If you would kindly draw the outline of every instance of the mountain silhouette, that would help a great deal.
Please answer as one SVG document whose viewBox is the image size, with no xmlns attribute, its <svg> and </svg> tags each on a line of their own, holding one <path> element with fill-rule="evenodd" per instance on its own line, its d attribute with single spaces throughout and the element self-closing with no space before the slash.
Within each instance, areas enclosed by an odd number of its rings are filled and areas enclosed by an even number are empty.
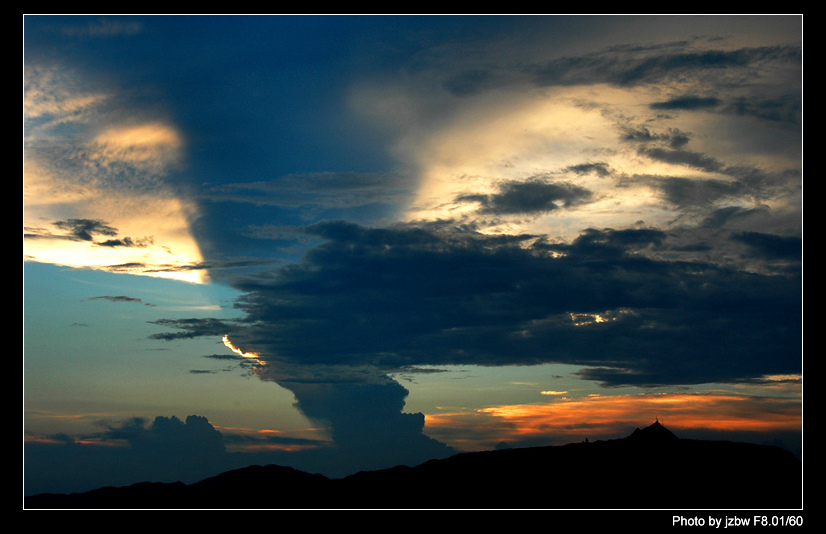
<svg viewBox="0 0 826 534">
<path fill-rule="evenodd" d="M 457 454 L 446 459 L 432 460 L 414 467 L 400 466 L 382 470 L 360 472 L 337 480 L 278 465 L 254 466 L 229 471 L 193 484 L 144 482 L 124 487 L 107 487 L 83 493 L 35 495 L 24 499 L 24 508 L 37 509 L 495 509 L 802 509 L 802 461 L 784 449 L 775 446 L 725 441 L 680 439 L 657 421 L 625 438 L 545 447 L 519 448 Z"/>
<path fill-rule="evenodd" d="M 649 443 L 666 442 L 677 440 L 677 436 L 667 429 L 658 420 L 651 425 L 642 429 L 637 428 L 627 439 L 631 440 L 644 441 Z"/>
</svg>

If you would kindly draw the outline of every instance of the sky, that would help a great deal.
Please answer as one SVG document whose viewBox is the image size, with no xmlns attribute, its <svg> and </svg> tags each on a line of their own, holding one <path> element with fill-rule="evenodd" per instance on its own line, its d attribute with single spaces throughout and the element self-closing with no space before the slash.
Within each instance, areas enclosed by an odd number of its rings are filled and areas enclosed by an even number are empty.
<svg viewBox="0 0 826 534">
<path fill-rule="evenodd" d="M 658 420 L 680 437 L 779 444 L 803 458 L 803 335 L 802 16 L 387 16 L 371 15 L 25 16 L 23 27 L 23 494 L 79 491 L 143 481 L 193 482 L 239 466 L 274 463 L 338 478 L 362 470 L 415 464 L 461 452 L 621 438 Z"/>
</svg>

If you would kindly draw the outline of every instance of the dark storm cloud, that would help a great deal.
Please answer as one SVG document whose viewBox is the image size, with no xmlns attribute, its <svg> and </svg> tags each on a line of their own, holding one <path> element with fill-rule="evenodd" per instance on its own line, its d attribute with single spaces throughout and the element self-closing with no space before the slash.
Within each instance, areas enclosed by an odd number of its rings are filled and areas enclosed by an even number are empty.
<svg viewBox="0 0 826 534">
<path fill-rule="evenodd" d="M 322 358 L 316 361 L 300 360 L 290 356 L 283 358 L 279 355 L 266 357 L 266 365 L 258 366 L 255 373 L 259 378 L 276 382 L 293 393 L 296 400 L 295 405 L 305 416 L 329 429 L 334 443 L 337 462 L 351 470 L 377 469 L 401 464 L 415 465 L 432 458 L 445 457 L 453 453 L 453 449 L 423 434 L 424 416 L 420 413 L 406 413 L 402 411 L 408 390 L 386 376 L 386 371 L 354 358 L 341 359 L 330 353 L 333 358 Z M 227 325 L 209 319 L 160 321 L 156 323 L 179 329 L 178 333 L 151 336 L 163 340 L 229 334 L 233 341 L 237 339 L 248 340 L 247 335 L 253 330 L 247 325 Z M 319 349 L 324 350 L 325 341 L 320 339 Z M 279 325 L 271 324 L 275 331 L 280 330 Z M 373 349 L 368 340 L 367 350 Z"/>
<path fill-rule="evenodd" d="M 783 236 L 754 232 L 743 232 L 733 235 L 734 239 L 750 246 L 755 253 L 764 256 L 798 261 L 802 260 L 802 239 L 796 236 Z"/>
<path fill-rule="evenodd" d="M 393 380 L 386 379 L 380 382 L 362 383 L 320 383 L 306 384 L 288 383 L 287 387 L 296 395 L 296 405 L 308 418 L 329 423 L 332 438 L 338 453 L 356 465 L 393 465 L 400 462 L 411 466 L 431 458 L 445 457 L 454 452 L 451 448 L 424 435 L 424 415 L 420 413 L 403 413 L 404 401 L 409 391 Z"/>
<path fill-rule="evenodd" d="M 303 263 L 246 278 L 235 285 L 245 293 L 236 305 L 248 315 L 243 322 L 232 325 L 216 321 L 159 321 L 155 324 L 179 328 L 183 331 L 152 336 L 162 340 L 231 332 L 235 343 L 276 364 L 262 368 L 280 382 L 290 382 L 290 369 L 302 369 L 304 383 L 313 383 L 313 369 L 367 369 L 361 379 L 355 371 L 341 382 L 359 382 L 371 375 L 369 369 L 398 369 L 409 365 L 446 364 L 519 365 L 555 362 L 594 366 L 587 376 L 610 383 L 692 383 L 739 380 L 764 374 L 799 372 L 801 283 L 799 272 L 778 276 L 764 276 L 697 262 L 656 261 L 653 254 L 665 251 L 669 235 L 656 229 L 588 230 L 570 244 L 552 243 L 529 236 L 487 236 L 441 224 L 372 229 L 345 222 L 324 222 L 307 229 L 326 241 L 308 253 Z"/>
<path fill-rule="evenodd" d="M 584 188 L 569 183 L 561 182 L 551 183 L 536 178 L 522 182 L 513 181 L 502 183 L 497 193 L 488 195 L 462 195 L 456 201 L 477 202 L 482 206 L 482 211 L 497 214 L 522 214 L 543 213 L 569 207 L 587 201 L 591 196 L 591 192 Z M 600 171 L 604 168 L 598 166 L 587 169 Z"/>
</svg>

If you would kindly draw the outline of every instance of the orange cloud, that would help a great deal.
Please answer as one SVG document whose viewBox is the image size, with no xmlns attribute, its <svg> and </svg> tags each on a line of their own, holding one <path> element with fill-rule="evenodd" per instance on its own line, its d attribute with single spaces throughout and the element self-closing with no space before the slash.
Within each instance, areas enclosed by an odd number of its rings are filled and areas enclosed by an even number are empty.
<svg viewBox="0 0 826 534">
<path fill-rule="evenodd" d="M 760 397 L 727 393 L 668 393 L 651 395 L 590 396 L 578 399 L 564 399 L 548 403 L 505 405 L 484 408 L 474 411 L 432 414 L 426 416 L 427 433 L 436 439 L 443 440 L 461 449 L 483 449 L 500 442 L 514 442 L 534 438 L 544 438 L 548 441 L 564 443 L 598 437 L 605 439 L 623 437 L 628 428 L 645 426 L 658 419 L 673 430 L 700 429 L 719 431 L 756 431 L 760 432 L 798 430 L 802 427 L 802 406 L 798 398 Z"/>
</svg>

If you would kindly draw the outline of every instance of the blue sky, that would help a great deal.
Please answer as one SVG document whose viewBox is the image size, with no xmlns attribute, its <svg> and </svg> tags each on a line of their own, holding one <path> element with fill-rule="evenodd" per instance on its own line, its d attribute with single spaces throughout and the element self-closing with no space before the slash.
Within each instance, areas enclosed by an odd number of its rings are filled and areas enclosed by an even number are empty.
<svg viewBox="0 0 826 534">
<path fill-rule="evenodd" d="M 69 491 L 148 480 L 195 480 L 250 463 L 277 463 L 334 476 L 476 450 L 620 437 L 658 418 L 679 435 L 781 443 L 802 456 L 802 17 L 798 16 L 444 16 L 24 16 L 24 296 L 24 492 Z"/>
</svg>

